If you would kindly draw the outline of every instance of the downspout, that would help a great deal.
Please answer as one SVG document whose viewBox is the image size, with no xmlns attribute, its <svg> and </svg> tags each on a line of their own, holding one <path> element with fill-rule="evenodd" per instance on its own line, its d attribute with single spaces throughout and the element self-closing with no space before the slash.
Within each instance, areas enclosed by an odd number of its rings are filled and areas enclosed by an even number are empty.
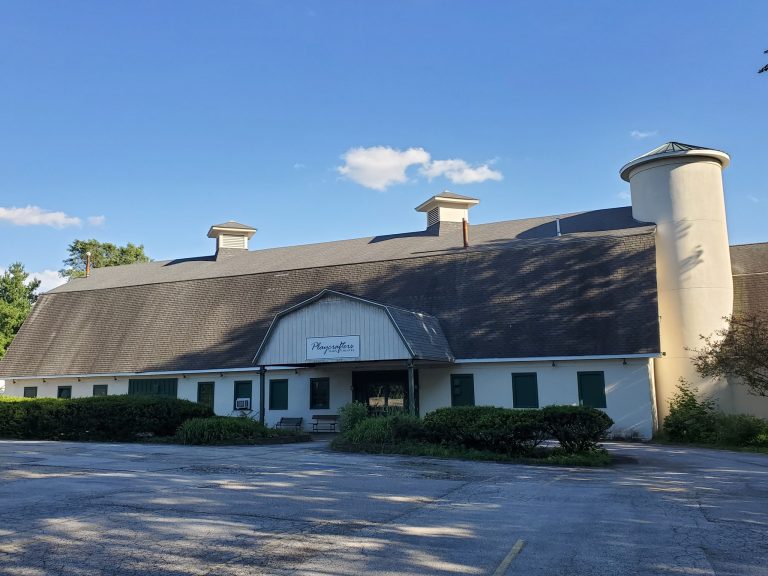
<svg viewBox="0 0 768 576">
<path fill-rule="evenodd" d="M 265 389 L 266 371 L 264 366 L 259 366 L 259 407 L 260 405 L 259 414 L 259 421 L 261 424 L 265 424 Z"/>
</svg>

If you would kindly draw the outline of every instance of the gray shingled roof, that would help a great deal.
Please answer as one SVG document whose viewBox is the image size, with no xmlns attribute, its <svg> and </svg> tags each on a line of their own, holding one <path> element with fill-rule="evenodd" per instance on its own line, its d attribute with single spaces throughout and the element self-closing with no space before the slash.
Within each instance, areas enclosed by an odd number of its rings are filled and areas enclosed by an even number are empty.
<svg viewBox="0 0 768 576">
<path fill-rule="evenodd" d="M 730 250 L 734 284 L 734 313 L 768 315 L 768 243 L 757 243 L 732 246 Z"/>
<path fill-rule="evenodd" d="M 328 288 L 437 318 L 455 358 L 507 358 L 658 353 L 659 345 L 654 228 L 632 221 L 629 207 L 562 216 L 562 236 L 557 237 L 554 217 L 471 226 L 469 249 L 462 249 L 460 226 L 441 227 L 438 235 L 423 232 L 250 252 L 218 262 L 211 257 L 97 269 L 90 278 L 74 280 L 41 297 L 0 364 L 0 377 L 221 369 L 249 367 L 275 314 Z"/>
</svg>

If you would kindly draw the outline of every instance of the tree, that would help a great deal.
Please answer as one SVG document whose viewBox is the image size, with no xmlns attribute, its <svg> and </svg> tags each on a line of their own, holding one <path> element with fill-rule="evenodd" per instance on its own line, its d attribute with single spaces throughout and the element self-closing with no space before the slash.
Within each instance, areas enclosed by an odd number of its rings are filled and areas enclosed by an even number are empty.
<svg viewBox="0 0 768 576">
<path fill-rule="evenodd" d="M 68 257 L 63 261 L 65 268 L 59 271 L 61 276 L 71 278 L 83 277 L 85 273 L 87 253 L 91 253 L 91 267 L 98 268 L 145 262 L 149 262 L 150 258 L 145 255 L 143 245 L 136 245 L 129 243 L 125 246 L 117 246 L 111 243 L 102 243 L 94 239 L 88 240 L 74 240 L 68 247 Z"/>
<path fill-rule="evenodd" d="M 758 73 L 761 73 L 768 72 L 768 63 L 758 70 Z M 766 50 L 765 49 L 764 54 L 768 54 L 768 50 Z"/>
<path fill-rule="evenodd" d="M 706 377 L 736 376 L 742 380 L 751 394 L 768 397 L 768 319 L 755 315 L 734 315 L 726 318 L 729 326 L 709 336 L 701 336 L 705 347 L 693 351 L 697 353 L 693 361 L 699 373 Z"/>
<path fill-rule="evenodd" d="M 24 321 L 30 313 L 31 309 L 37 298 L 36 291 L 40 285 L 40 281 L 36 279 L 28 280 L 29 276 L 21 263 L 17 262 L 12 264 L 0 277 L 0 358 L 4 355 L 8 347 Z"/>
</svg>

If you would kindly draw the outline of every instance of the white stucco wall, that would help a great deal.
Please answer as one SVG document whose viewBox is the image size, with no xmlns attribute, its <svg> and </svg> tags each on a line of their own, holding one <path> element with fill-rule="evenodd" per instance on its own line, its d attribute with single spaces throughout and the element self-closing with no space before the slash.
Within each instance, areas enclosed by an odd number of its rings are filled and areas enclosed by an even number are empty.
<svg viewBox="0 0 768 576">
<path fill-rule="evenodd" d="M 635 431 L 644 438 L 650 438 L 653 428 L 653 409 L 651 383 L 651 362 L 647 359 L 628 359 L 626 365 L 619 359 L 587 361 L 558 361 L 553 368 L 550 362 L 515 362 L 455 364 L 447 367 L 419 368 L 420 394 L 420 410 L 422 415 L 437 408 L 451 405 L 450 374 L 474 374 L 475 404 L 512 407 L 512 372 L 537 372 L 540 407 L 552 404 L 578 404 L 577 372 L 582 371 L 603 371 L 605 376 L 607 412 L 616 422 L 614 429 L 618 434 Z M 313 414 L 337 414 L 341 407 L 352 400 L 352 367 L 272 370 L 267 372 L 265 387 L 265 422 L 272 427 L 283 417 L 304 417 L 305 429 L 311 430 Z M 259 372 L 250 372 L 165 375 L 161 377 L 178 377 L 178 398 L 197 401 L 197 382 L 214 382 L 214 411 L 219 415 L 234 415 L 239 413 L 233 409 L 235 380 L 248 380 L 252 382 L 253 418 L 259 413 Z M 93 384 L 108 384 L 108 394 L 128 394 L 128 377 L 93 377 L 80 379 L 70 378 L 19 380 L 7 383 L 7 396 L 22 396 L 24 386 L 38 386 L 38 397 L 56 397 L 58 386 L 72 386 L 72 397 L 92 396 Z M 313 377 L 328 377 L 330 381 L 330 402 L 328 410 L 310 409 L 309 382 Z M 269 383 L 270 379 L 288 379 L 288 410 L 269 410 Z"/>
</svg>

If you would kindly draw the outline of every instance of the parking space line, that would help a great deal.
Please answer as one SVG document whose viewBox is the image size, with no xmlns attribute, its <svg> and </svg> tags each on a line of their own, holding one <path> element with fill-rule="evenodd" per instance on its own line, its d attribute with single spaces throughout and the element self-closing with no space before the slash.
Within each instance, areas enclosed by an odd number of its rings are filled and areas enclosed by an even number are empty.
<svg viewBox="0 0 768 576">
<path fill-rule="evenodd" d="M 492 576 L 504 576 L 507 572 L 512 562 L 524 547 L 525 541 L 521 539 L 518 539 L 507 555 L 502 561 L 494 572 Z"/>
</svg>

